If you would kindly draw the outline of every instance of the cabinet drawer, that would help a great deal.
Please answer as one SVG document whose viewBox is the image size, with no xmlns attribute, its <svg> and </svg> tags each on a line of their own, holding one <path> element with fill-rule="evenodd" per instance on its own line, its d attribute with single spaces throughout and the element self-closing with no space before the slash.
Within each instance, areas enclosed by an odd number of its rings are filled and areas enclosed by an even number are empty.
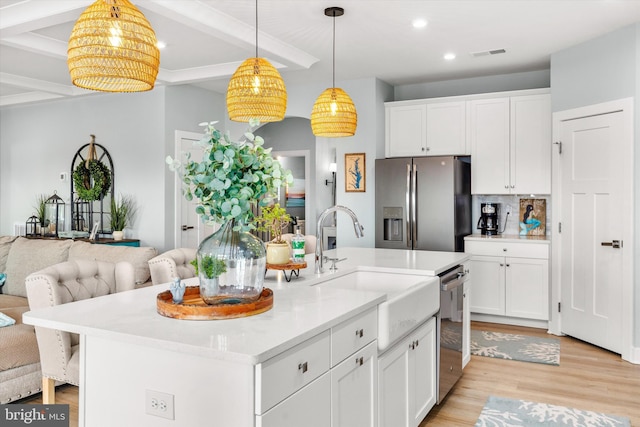
<svg viewBox="0 0 640 427">
<path fill-rule="evenodd" d="M 520 243 L 513 242 L 487 241 L 479 241 L 467 240 L 465 243 L 465 252 L 475 255 L 498 256 L 502 256 L 545 259 L 549 259 L 549 245 L 545 243 L 524 242 Z"/>
<path fill-rule="evenodd" d="M 330 373 L 326 373 L 285 400 L 269 410 L 265 414 L 256 416 L 256 427 L 295 427 L 299 426 L 312 427 L 331 427 L 331 377 Z"/>
<path fill-rule="evenodd" d="M 377 336 L 377 309 L 374 308 L 348 321 L 344 322 L 332 330 L 331 343 L 332 341 L 332 366 L 335 366 L 347 357 L 374 340 Z"/>
<path fill-rule="evenodd" d="M 255 414 L 260 416 L 276 404 L 303 387 L 330 369 L 331 348 L 330 332 L 328 330 L 270 359 L 263 363 L 256 366 L 256 403 Z"/>
</svg>

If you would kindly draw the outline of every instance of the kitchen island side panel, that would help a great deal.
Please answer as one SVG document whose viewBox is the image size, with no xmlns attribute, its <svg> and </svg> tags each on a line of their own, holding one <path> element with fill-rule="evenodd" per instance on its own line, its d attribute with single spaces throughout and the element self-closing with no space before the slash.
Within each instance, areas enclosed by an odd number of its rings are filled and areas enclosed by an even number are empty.
<svg viewBox="0 0 640 427">
<path fill-rule="evenodd" d="M 165 426 L 180 427 L 191 427 L 202 425 L 203 420 L 210 420 L 212 425 L 230 427 L 254 426 L 254 370 L 252 365 L 212 359 L 93 336 L 84 336 L 85 347 L 81 382 L 84 388 L 80 403 L 81 427 L 161 427 Z M 175 418 L 171 420 L 145 413 L 147 389 L 173 395 Z"/>
</svg>

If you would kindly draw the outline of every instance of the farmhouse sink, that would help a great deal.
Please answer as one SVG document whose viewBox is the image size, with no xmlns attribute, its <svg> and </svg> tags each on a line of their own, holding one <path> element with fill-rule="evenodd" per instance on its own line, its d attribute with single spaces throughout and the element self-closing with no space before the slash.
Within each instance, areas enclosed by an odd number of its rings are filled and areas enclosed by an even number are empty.
<svg viewBox="0 0 640 427">
<path fill-rule="evenodd" d="M 357 271 L 316 284 L 317 286 L 368 291 L 376 291 L 386 293 L 387 300 L 378 305 L 378 350 L 383 351 L 404 335 L 414 329 L 439 310 L 439 278 L 407 274 L 402 274 L 373 271 Z"/>
</svg>

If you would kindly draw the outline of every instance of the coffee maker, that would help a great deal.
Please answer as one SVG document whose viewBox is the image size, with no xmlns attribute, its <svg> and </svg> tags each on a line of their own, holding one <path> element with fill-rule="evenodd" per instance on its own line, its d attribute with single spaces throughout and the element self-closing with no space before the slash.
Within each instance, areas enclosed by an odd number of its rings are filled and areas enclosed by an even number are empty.
<svg viewBox="0 0 640 427">
<path fill-rule="evenodd" d="M 499 212 L 500 208 L 498 203 L 488 202 L 486 203 L 481 203 L 480 217 L 477 225 L 477 229 L 481 230 L 481 234 L 486 235 L 497 235 L 499 228 Z"/>
</svg>

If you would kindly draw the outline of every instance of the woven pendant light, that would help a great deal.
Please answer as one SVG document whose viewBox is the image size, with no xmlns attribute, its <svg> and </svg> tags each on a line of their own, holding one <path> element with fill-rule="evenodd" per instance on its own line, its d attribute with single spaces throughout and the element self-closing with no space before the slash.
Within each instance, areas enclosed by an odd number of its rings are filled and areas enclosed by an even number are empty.
<svg viewBox="0 0 640 427">
<path fill-rule="evenodd" d="M 339 137 L 354 136 L 357 125 L 357 114 L 355 106 L 352 100 L 344 90 L 335 87 L 335 17 L 344 15 L 344 9 L 339 7 L 326 8 L 324 12 L 326 16 L 333 17 L 333 87 L 326 89 L 317 99 L 313 107 L 311 115 L 311 126 L 314 135 L 324 137 Z"/>
<path fill-rule="evenodd" d="M 160 55 L 155 34 L 145 16 L 128 0 L 97 0 L 82 13 L 73 28 L 68 45 L 68 65 L 72 83 L 81 88 L 107 92 L 139 92 L 153 89 L 158 72 Z"/>
<path fill-rule="evenodd" d="M 256 0 L 256 57 L 245 60 L 234 73 L 229 83 L 226 98 L 229 117 L 231 121 L 247 122 L 251 119 L 257 119 L 261 122 L 273 122 L 283 120 L 286 111 L 287 101 L 287 94 L 285 84 L 278 70 L 267 59 L 258 57 L 258 8 Z"/>
</svg>

